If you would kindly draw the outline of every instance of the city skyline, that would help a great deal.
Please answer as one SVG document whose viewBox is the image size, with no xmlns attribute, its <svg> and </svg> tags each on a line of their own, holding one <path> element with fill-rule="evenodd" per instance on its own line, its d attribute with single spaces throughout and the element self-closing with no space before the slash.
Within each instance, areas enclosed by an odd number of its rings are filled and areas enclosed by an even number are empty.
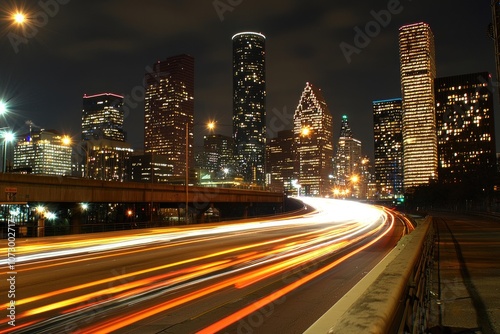
<svg viewBox="0 0 500 334">
<path fill-rule="evenodd" d="M 148 6 L 124 1 L 111 12 L 112 1 L 105 4 L 91 1 L 85 5 L 74 2 L 59 6 L 44 26 L 38 27 L 35 36 L 20 44 L 16 53 L 7 35 L 10 30 L 4 18 L 0 38 L 3 62 L 1 66 L 0 95 L 9 101 L 12 112 L 4 121 L 22 133 L 25 120 L 31 120 L 40 127 L 51 128 L 76 136 L 80 131 L 81 95 L 112 91 L 126 96 L 124 126 L 131 144 L 135 149 L 143 146 L 143 76 L 153 62 L 181 53 L 190 53 L 196 60 L 195 99 L 195 123 L 201 123 L 216 118 L 221 125 L 231 123 L 232 106 L 231 73 L 231 35 L 248 30 L 261 32 L 267 36 L 267 91 L 268 137 L 274 137 L 279 130 L 292 128 L 293 111 L 304 82 L 310 81 L 321 87 L 335 120 L 342 114 L 348 115 L 353 129 L 364 144 L 364 152 L 373 157 L 373 137 L 371 106 L 373 100 L 400 97 L 399 68 L 396 33 L 401 25 L 425 20 L 432 27 L 436 40 L 438 77 L 485 71 L 495 74 L 493 42 L 487 35 L 487 27 L 491 20 L 490 2 L 470 5 L 447 1 L 436 4 L 431 1 L 402 2 L 390 13 L 387 1 L 366 2 L 354 5 L 344 2 L 329 4 L 317 2 L 307 5 L 297 2 L 243 3 L 219 13 L 211 2 L 191 5 L 168 4 L 152 1 Z M 143 14 L 152 14 L 151 23 L 164 12 L 173 16 L 169 23 L 156 21 L 158 27 L 142 20 Z M 455 22 L 444 15 L 451 4 L 458 16 L 468 14 L 471 19 Z M 356 47 L 359 52 L 346 55 L 339 46 L 343 43 Z M 96 20 L 96 25 L 80 32 L 78 22 Z M 362 44 L 357 33 L 371 28 L 372 32 Z M 97 19 L 109 19 L 115 23 L 103 28 Z M 339 123 L 334 127 L 334 138 L 339 136 Z M 229 128 L 221 128 L 217 132 L 230 135 Z M 35 4 L 32 9 L 35 13 L 43 10 Z M 200 146 L 203 135 L 199 135 L 195 145 Z M 385 13 L 389 13 L 385 20 L 379 16 Z"/>
</svg>

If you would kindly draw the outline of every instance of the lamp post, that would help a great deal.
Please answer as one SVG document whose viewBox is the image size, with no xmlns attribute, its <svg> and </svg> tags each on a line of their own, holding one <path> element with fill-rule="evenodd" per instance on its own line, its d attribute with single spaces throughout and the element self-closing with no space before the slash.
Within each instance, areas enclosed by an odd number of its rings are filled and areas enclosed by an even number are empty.
<svg viewBox="0 0 500 334">
<path fill-rule="evenodd" d="M 185 125 L 185 223 L 188 224 L 188 216 L 189 194 L 189 183 L 188 185 L 189 177 L 189 122 L 186 122 Z"/>
<path fill-rule="evenodd" d="M 81 143 L 80 141 L 79 149 L 82 149 L 85 153 L 85 170 L 84 174 L 85 178 L 89 178 L 89 154 L 88 141 L 82 141 Z M 73 141 L 72 140 L 70 136 L 64 135 L 61 140 L 61 143 L 66 146 L 71 146 Z"/>
<path fill-rule="evenodd" d="M 186 122 L 185 125 L 185 223 L 188 224 L 189 215 L 188 210 L 189 212 L 189 122 Z M 215 129 L 216 121 L 210 121 L 204 124 L 207 129 L 211 130 Z M 193 124 L 194 126 L 198 124 Z"/>
<path fill-rule="evenodd" d="M 302 171 L 303 149 L 301 149 L 302 143 L 299 147 L 298 154 L 298 171 L 297 180 L 293 180 L 292 182 L 292 186 L 297 189 L 297 196 L 300 197 L 300 188 L 303 186 L 300 184 L 302 176 Z M 310 126 L 308 125 L 304 125 L 300 128 L 299 137 L 302 138 L 306 138 L 310 139 L 310 137 L 312 130 Z M 307 187 L 304 192 L 304 194 L 307 190 Z"/>
<path fill-rule="evenodd" d="M 2 133 L 2 137 L 4 142 L 3 162 L 3 171 L 4 173 L 7 172 L 7 146 L 8 142 L 10 142 L 14 140 L 14 134 L 11 132 L 5 131 Z M 9 129 L 7 128 L 1 128 L 4 129 Z"/>
</svg>

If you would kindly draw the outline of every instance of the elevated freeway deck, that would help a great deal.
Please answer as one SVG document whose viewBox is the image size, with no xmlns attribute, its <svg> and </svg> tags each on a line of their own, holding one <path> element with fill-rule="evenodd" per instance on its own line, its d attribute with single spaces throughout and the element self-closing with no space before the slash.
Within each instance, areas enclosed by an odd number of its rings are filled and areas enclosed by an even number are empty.
<svg viewBox="0 0 500 334">
<path fill-rule="evenodd" d="M 2 173 L 0 177 L 0 190 L 3 202 L 55 202 L 59 203 L 70 202 L 104 202 L 126 203 L 147 202 L 183 202 L 196 203 L 219 202 L 252 203 L 281 203 L 283 199 L 283 193 L 251 189 L 198 187 L 190 185 L 187 190 L 185 185 L 172 185 L 160 183 L 118 182 L 93 180 L 81 178 L 57 176 L 48 176 Z"/>
</svg>

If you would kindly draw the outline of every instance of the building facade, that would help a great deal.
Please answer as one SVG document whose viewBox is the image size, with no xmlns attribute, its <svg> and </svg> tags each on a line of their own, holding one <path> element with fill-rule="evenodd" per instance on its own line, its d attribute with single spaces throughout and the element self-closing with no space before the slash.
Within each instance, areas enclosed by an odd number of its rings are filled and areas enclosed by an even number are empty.
<svg viewBox="0 0 500 334">
<path fill-rule="evenodd" d="M 376 188 L 376 197 L 380 199 L 390 199 L 398 198 L 403 195 L 403 156 L 402 123 L 402 98 L 373 101 L 374 143 L 374 172 Z"/>
<path fill-rule="evenodd" d="M 233 46 L 233 135 L 235 143 L 235 159 L 239 167 L 239 171 L 245 182 L 263 185 L 265 181 L 266 125 L 266 94 L 265 49 L 265 36 L 259 33 L 251 32 L 236 33 L 232 38 Z"/>
<path fill-rule="evenodd" d="M 347 115 L 342 115 L 341 128 L 338 142 L 336 148 L 336 152 L 334 158 L 334 165 L 333 180 L 336 187 L 345 187 L 352 183 L 352 178 L 356 179 L 360 174 L 360 165 L 362 157 L 362 145 L 360 140 L 353 138 L 352 131 L 349 124 Z"/>
<path fill-rule="evenodd" d="M 199 156 L 198 166 L 204 171 L 204 175 L 208 173 L 211 179 L 224 179 L 228 177 L 234 177 L 235 173 L 235 165 L 233 159 L 234 145 L 234 141 L 232 137 L 219 134 L 210 134 L 204 136 L 204 150 Z"/>
<path fill-rule="evenodd" d="M 437 168 L 438 164 L 434 93 L 434 81 L 436 74 L 434 37 L 429 25 L 425 23 L 417 23 L 400 27 L 399 34 L 400 66 L 403 113 L 402 121 L 403 129 L 403 153 L 404 185 L 405 191 L 420 185 L 425 185 L 437 180 Z"/>
<path fill-rule="evenodd" d="M 173 166 L 166 156 L 162 155 L 143 154 L 143 152 L 140 154 L 131 154 L 129 161 L 129 181 L 133 182 L 156 183 L 160 183 L 173 182 L 172 176 L 173 172 Z M 184 178 L 178 178 L 178 183 L 184 182 Z"/>
<path fill-rule="evenodd" d="M 17 142 L 14 148 L 13 167 L 14 171 L 45 175 L 54 175 L 67 176 L 71 175 L 71 168 L 72 148 L 67 137 L 62 135 L 54 130 L 42 130 L 38 131 L 34 131 L 21 137 Z"/>
<path fill-rule="evenodd" d="M 130 145 L 125 142 L 126 138 L 126 134 L 123 128 L 124 121 L 123 100 L 123 96 L 112 93 L 102 93 L 93 95 L 83 95 L 82 122 L 82 141 L 80 145 L 76 145 L 74 153 L 75 167 L 74 175 L 100 180 L 124 182 L 129 178 L 127 168 L 129 158 L 132 151 Z"/>
<path fill-rule="evenodd" d="M 439 160 L 439 183 L 472 183 L 478 185 L 493 184 L 494 177 L 496 170 L 496 156 L 493 99 L 491 84 L 491 77 L 488 72 L 483 72 L 439 78 L 435 80 L 437 129 Z"/>
<path fill-rule="evenodd" d="M 124 120 L 123 101 L 123 96 L 112 93 L 102 93 L 93 95 L 83 95 L 82 123 L 82 140 L 95 140 L 104 139 L 120 141 L 125 141 L 125 133 L 123 127 Z"/>
<path fill-rule="evenodd" d="M 301 195 L 318 196 L 327 196 L 332 194 L 331 184 L 329 176 L 333 171 L 333 123 L 332 116 L 327 106 L 326 102 L 320 89 L 307 82 L 294 115 L 294 150 L 296 155 L 295 162 L 295 173 L 298 187 L 299 185 Z"/>
<path fill-rule="evenodd" d="M 169 165 L 173 165 L 172 176 L 176 179 L 186 174 L 186 165 L 194 167 L 193 142 L 194 112 L 194 57 L 184 54 L 171 57 L 155 63 L 152 68 L 145 76 L 146 91 L 145 96 L 145 120 L 144 143 L 145 155 L 165 156 Z"/>
<path fill-rule="evenodd" d="M 273 190 L 280 191 L 284 191 L 290 194 L 293 190 L 292 181 L 294 177 L 295 159 L 293 141 L 294 143 L 294 135 L 293 130 L 282 130 L 277 133 L 277 137 L 270 139 L 267 148 L 266 169 L 270 179 L 268 184 Z"/>
<path fill-rule="evenodd" d="M 88 157 L 85 170 L 88 171 L 87 177 L 93 179 L 99 180 L 124 182 L 129 180 L 129 172 L 128 168 L 129 164 L 129 160 L 133 150 L 128 143 L 122 141 L 103 139 L 97 140 L 90 140 L 86 142 L 86 153 L 88 153 Z"/>
</svg>

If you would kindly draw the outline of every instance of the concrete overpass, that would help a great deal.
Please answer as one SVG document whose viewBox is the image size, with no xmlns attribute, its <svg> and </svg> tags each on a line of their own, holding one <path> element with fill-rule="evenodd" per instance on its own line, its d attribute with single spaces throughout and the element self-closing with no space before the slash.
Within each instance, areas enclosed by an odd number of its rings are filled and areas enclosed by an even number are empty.
<svg viewBox="0 0 500 334">
<path fill-rule="evenodd" d="M 283 193 L 258 190 L 227 188 L 216 188 L 189 186 L 187 191 L 185 185 L 172 185 L 156 183 L 118 182 L 91 180 L 80 178 L 3 173 L 0 177 L 0 190 L 2 198 L 1 202 L 13 202 L 76 203 L 80 202 L 105 203 L 147 203 L 151 202 L 162 203 L 182 203 L 187 201 L 192 204 L 213 202 L 254 203 L 283 203 Z"/>
</svg>

